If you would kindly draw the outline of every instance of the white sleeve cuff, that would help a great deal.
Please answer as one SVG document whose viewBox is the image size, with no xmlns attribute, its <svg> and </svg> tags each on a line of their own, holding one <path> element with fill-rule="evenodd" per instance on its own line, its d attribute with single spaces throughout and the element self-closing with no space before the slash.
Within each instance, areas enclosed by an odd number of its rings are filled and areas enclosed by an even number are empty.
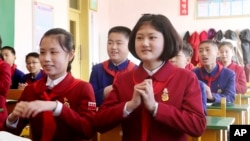
<svg viewBox="0 0 250 141">
<path fill-rule="evenodd" d="M 15 121 L 14 122 L 10 122 L 8 119 L 8 117 L 6 121 L 6 126 L 10 128 L 16 128 L 18 123 L 19 123 L 19 118 Z"/>
<path fill-rule="evenodd" d="M 63 105 L 61 102 L 57 101 L 56 100 L 57 104 L 57 105 L 53 112 L 54 117 L 55 116 L 59 116 L 61 114 Z"/>
<path fill-rule="evenodd" d="M 126 101 L 123 111 L 123 117 L 127 117 L 131 112 L 129 112 L 126 110 L 127 106 L 127 102 Z"/>
<path fill-rule="evenodd" d="M 158 102 L 156 102 L 154 106 L 153 117 L 155 117 L 158 109 Z"/>
</svg>

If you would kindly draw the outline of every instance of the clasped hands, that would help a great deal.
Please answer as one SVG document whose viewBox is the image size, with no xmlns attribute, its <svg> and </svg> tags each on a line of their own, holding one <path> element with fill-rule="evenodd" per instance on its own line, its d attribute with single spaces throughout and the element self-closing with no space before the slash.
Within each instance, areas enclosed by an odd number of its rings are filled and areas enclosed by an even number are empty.
<svg viewBox="0 0 250 141">
<path fill-rule="evenodd" d="M 133 96 L 131 100 L 127 102 L 127 111 L 130 112 L 134 111 L 141 103 L 143 103 L 145 108 L 151 113 L 153 113 L 156 101 L 155 101 L 153 88 L 153 84 L 152 79 L 145 79 L 143 82 L 139 83 L 134 86 Z"/>
</svg>

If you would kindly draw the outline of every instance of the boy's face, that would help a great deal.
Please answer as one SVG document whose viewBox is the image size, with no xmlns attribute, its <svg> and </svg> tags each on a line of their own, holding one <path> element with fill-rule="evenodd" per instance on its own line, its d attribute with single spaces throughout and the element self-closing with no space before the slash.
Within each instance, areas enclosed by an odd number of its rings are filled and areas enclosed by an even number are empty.
<svg viewBox="0 0 250 141">
<path fill-rule="evenodd" d="M 16 58 L 14 54 L 13 55 L 11 51 L 7 49 L 3 49 L 1 52 L 2 55 L 5 62 L 7 62 L 11 67 L 13 65 Z"/>
<path fill-rule="evenodd" d="M 224 45 L 220 47 L 219 52 L 220 56 L 220 60 L 223 62 L 231 62 L 232 60 L 233 54 L 233 50 L 229 47 L 226 45 Z"/>
<path fill-rule="evenodd" d="M 113 63 L 118 64 L 125 60 L 127 57 L 129 52 L 128 47 L 128 38 L 126 38 L 126 37 L 123 33 L 113 32 L 114 33 L 110 33 L 108 37 L 107 48 L 107 50 L 109 57 Z"/>
<path fill-rule="evenodd" d="M 172 64 L 176 66 L 181 68 L 185 68 L 185 67 L 189 62 L 190 64 L 190 57 L 186 57 L 182 50 L 177 54 L 178 55 L 174 57 L 169 60 Z"/>
<path fill-rule="evenodd" d="M 204 44 L 200 44 L 199 49 L 199 55 L 200 63 L 205 66 L 208 65 L 210 65 L 216 63 L 216 59 L 218 56 L 218 47 L 212 44 L 208 43 L 202 43 Z"/>
<path fill-rule="evenodd" d="M 38 75 L 38 71 L 39 72 L 41 68 L 41 65 L 38 57 L 37 59 L 36 57 L 31 56 L 27 58 L 26 63 L 26 67 L 29 72 L 36 75 L 37 73 Z"/>
</svg>

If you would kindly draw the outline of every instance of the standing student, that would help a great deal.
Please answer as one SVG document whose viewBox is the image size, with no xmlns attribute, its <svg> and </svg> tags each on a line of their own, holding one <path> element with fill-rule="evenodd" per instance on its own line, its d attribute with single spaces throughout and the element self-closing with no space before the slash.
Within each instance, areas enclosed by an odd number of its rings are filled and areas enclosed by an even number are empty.
<svg viewBox="0 0 250 141">
<path fill-rule="evenodd" d="M 18 89 L 23 89 L 29 84 L 31 84 L 35 82 L 43 77 L 45 77 L 46 76 L 44 72 L 41 68 L 41 66 L 39 58 L 39 54 L 36 52 L 30 52 L 32 53 L 28 53 L 26 56 L 25 63 L 26 61 L 26 67 L 29 72 L 30 73 L 25 74 L 22 79 L 22 83 L 19 83 Z"/>
<path fill-rule="evenodd" d="M 197 67 L 194 71 L 197 75 L 198 79 L 206 83 L 208 87 L 206 87 L 207 98 L 208 102 L 214 102 L 218 103 L 220 102 L 222 97 L 226 97 L 226 101 L 229 102 L 234 102 L 235 98 L 236 91 L 235 90 L 235 76 L 234 72 L 226 68 L 225 68 L 217 62 L 217 57 L 219 56 L 218 47 L 216 42 L 212 40 L 205 40 L 200 43 L 199 48 L 199 57 L 201 65 L 201 67 Z"/>
<path fill-rule="evenodd" d="M 190 67 L 191 61 L 193 54 L 193 50 L 191 46 L 188 42 L 184 42 L 182 48 L 175 57 L 171 58 L 170 61 L 172 64 L 178 67 L 186 69 L 192 71 L 193 67 Z M 207 105 L 206 90 L 206 84 L 204 82 L 200 81 L 199 80 L 199 85 L 201 90 L 202 98 L 202 102 L 204 110 L 205 115 L 206 113 L 207 107 L 206 103 Z"/>
<path fill-rule="evenodd" d="M 71 64 L 74 57 L 74 49 L 72 35 L 63 29 L 59 28 L 54 28 L 46 32 L 42 38 L 40 44 L 40 62 L 47 76 L 30 85 L 26 86 L 22 95 L 15 107 L 13 111 L 8 117 L 6 124 L 7 130 L 18 135 L 27 124 L 30 123 L 32 136 L 32 141 L 81 141 L 85 139 L 90 139 L 93 135 L 93 120 L 96 111 L 94 94 L 93 89 L 90 84 L 81 80 L 74 78 L 70 72 Z"/>
<path fill-rule="evenodd" d="M 11 72 L 10 65 L 3 61 L 2 58 L 1 54 L 0 53 L 0 131 L 2 130 L 3 126 L 8 115 L 8 113 L 6 105 L 6 99 L 11 83 Z"/>
<path fill-rule="evenodd" d="M 3 57 L 3 60 L 8 63 L 11 67 L 11 77 L 12 79 L 10 88 L 13 89 L 17 89 L 20 82 L 21 83 L 22 81 L 22 77 L 23 79 L 24 73 L 20 70 L 18 69 L 16 63 L 15 65 L 16 53 L 13 47 L 7 46 L 5 46 L 1 48 L 1 53 Z"/>
<path fill-rule="evenodd" d="M 115 26 L 110 29 L 108 33 L 107 50 L 107 54 L 108 52 L 109 59 L 92 67 L 92 70 L 89 82 L 91 83 L 94 89 L 96 101 L 98 108 L 103 102 L 103 101 L 107 96 L 112 89 L 112 85 L 117 76 L 121 74 L 129 71 L 135 68 L 137 66 L 127 58 L 129 52 L 128 48 L 128 44 L 129 38 L 131 31 L 130 29 L 124 26 Z"/>
<path fill-rule="evenodd" d="M 129 141 L 183 141 L 187 141 L 187 134 L 194 136 L 199 136 L 205 131 L 206 125 L 206 120 L 202 106 L 200 90 L 198 80 L 194 73 L 174 66 L 168 61 L 172 57 L 176 56 L 181 46 L 182 41 L 177 32 L 168 19 L 164 15 L 148 14 L 144 14 L 139 20 L 132 31 L 129 42 L 129 49 L 132 54 L 141 61 L 140 65 L 136 69 L 118 77 L 114 84 L 109 96 L 100 107 L 96 117 L 96 126 L 98 131 L 104 132 L 116 126 L 121 123 L 123 132 L 122 141 Z M 180 82 L 186 82 L 184 83 L 180 84 Z"/>
<path fill-rule="evenodd" d="M 237 64 L 232 61 L 233 53 L 234 52 L 232 43 L 228 42 L 223 42 L 219 44 L 220 62 L 223 66 L 230 69 L 235 72 L 235 79 L 236 93 L 239 94 L 245 94 L 247 90 L 247 86 L 246 77 L 244 70 L 244 68 Z"/>
</svg>

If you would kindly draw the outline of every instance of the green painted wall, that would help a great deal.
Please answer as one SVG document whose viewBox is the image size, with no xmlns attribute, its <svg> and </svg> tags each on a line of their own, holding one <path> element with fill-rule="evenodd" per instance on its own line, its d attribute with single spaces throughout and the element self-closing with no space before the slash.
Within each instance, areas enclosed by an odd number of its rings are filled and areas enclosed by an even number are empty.
<svg viewBox="0 0 250 141">
<path fill-rule="evenodd" d="M 0 35 L 2 39 L 2 46 L 8 45 L 9 46 L 13 46 L 14 48 L 14 35 L 15 17 L 15 0 L 0 0 Z"/>
</svg>

